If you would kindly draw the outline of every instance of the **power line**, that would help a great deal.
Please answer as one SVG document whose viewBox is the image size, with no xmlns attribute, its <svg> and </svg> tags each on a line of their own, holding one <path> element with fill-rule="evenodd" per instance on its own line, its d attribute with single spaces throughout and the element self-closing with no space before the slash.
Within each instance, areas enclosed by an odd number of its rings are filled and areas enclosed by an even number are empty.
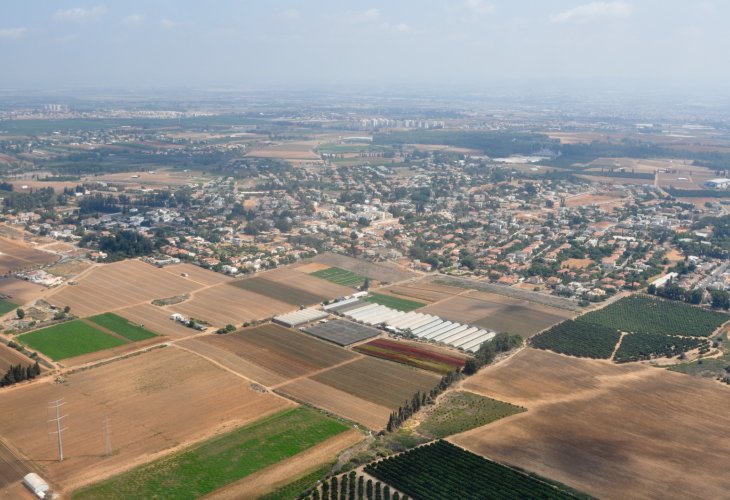
<svg viewBox="0 0 730 500">
<path fill-rule="evenodd" d="M 68 417 L 68 414 L 64 415 L 60 415 L 60 407 L 66 404 L 62 397 L 61 399 L 54 401 L 49 403 L 49 408 L 55 409 L 56 417 L 47 421 L 50 422 L 56 422 L 56 431 L 51 431 L 50 434 L 57 434 L 59 459 L 59 463 L 63 461 L 63 456 L 62 433 L 69 427 L 61 428 L 61 419 Z"/>
<path fill-rule="evenodd" d="M 111 439 L 110 435 L 111 431 L 111 419 L 107 416 L 104 421 L 104 427 L 103 425 L 104 431 L 105 447 L 106 455 L 108 456 L 112 454 Z"/>
</svg>

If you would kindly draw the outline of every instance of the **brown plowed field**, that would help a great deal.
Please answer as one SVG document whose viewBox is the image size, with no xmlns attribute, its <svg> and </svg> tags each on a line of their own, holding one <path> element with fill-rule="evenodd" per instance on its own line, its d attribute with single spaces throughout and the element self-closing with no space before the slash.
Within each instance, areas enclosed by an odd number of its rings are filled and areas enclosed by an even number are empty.
<svg viewBox="0 0 730 500">
<path fill-rule="evenodd" d="M 0 344 L 0 377 L 3 376 L 10 365 L 16 365 L 20 364 L 24 366 L 35 363 L 34 361 L 17 351 L 1 343 Z"/>
<path fill-rule="evenodd" d="M 405 280 L 416 277 L 414 273 L 403 269 L 392 263 L 372 263 L 362 259 L 358 259 L 344 255 L 331 253 L 325 253 L 315 256 L 311 261 L 327 265 L 333 267 L 338 267 L 375 280 L 385 283 L 391 283 Z"/>
<path fill-rule="evenodd" d="M 321 270 L 327 269 L 331 266 L 324 264 L 311 262 L 309 263 L 303 263 L 293 266 L 293 268 L 300 272 L 309 274 Z"/>
<path fill-rule="evenodd" d="M 316 293 L 312 293 L 286 284 L 270 280 L 265 277 L 256 277 L 237 281 L 230 284 L 236 287 L 250 291 L 270 298 L 283 301 L 295 306 L 303 305 L 308 306 L 314 305 L 322 301 L 324 297 Z"/>
<path fill-rule="evenodd" d="M 514 465 L 562 482 L 599 498 L 724 498 L 730 490 L 730 476 L 722 473 L 730 456 L 730 441 L 727 430 L 730 426 L 730 399 L 728 389 L 714 382 L 667 371 L 644 365 L 616 365 L 602 361 L 578 359 L 528 348 L 502 363 L 486 368 L 466 381 L 464 388 L 493 398 L 527 407 L 526 412 L 450 438 L 456 444 L 495 460 Z"/>
<path fill-rule="evenodd" d="M 466 294 L 450 298 L 421 310 L 419 312 L 436 315 L 449 320 L 484 327 L 491 330 L 530 337 L 538 332 L 572 316 L 569 311 L 486 292 L 477 292 L 473 291 Z"/>
<path fill-rule="evenodd" d="M 429 391 L 436 386 L 440 378 L 435 374 L 398 364 L 369 357 L 365 357 L 350 363 L 322 372 L 311 377 L 315 381 L 322 383 L 384 407 L 396 409 L 413 396 L 417 391 Z"/>
<path fill-rule="evenodd" d="M 170 320 L 170 312 L 163 308 L 149 304 L 141 304 L 143 305 L 134 306 L 117 311 L 117 314 L 124 317 L 137 324 L 142 324 L 146 328 L 158 334 L 174 339 L 184 338 L 194 334 L 198 331 L 187 327 L 176 321 Z"/>
<path fill-rule="evenodd" d="M 0 237 L 0 274 L 5 274 L 35 267 L 41 265 L 50 264 L 59 260 L 61 257 L 55 254 L 34 249 L 22 242 Z"/>
<path fill-rule="evenodd" d="M 201 285 L 138 260 L 128 260 L 94 268 L 79 279 L 77 284 L 65 286 L 49 296 L 49 301 L 62 306 L 69 305 L 73 314 L 80 316 L 89 316 L 138 304 L 156 299 L 188 293 L 201 288 Z"/>
<path fill-rule="evenodd" d="M 304 334 L 273 324 L 268 324 L 262 326 L 224 335 L 209 335 L 198 337 L 197 340 L 231 353 L 243 360 L 240 373 L 265 385 L 274 385 L 293 378 L 304 376 L 325 368 L 360 357 L 359 355 Z M 275 373 L 276 377 L 267 376 L 266 372 L 249 369 L 249 362 L 266 371 Z M 227 365 L 238 372 L 238 365 L 230 366 L 231 359 L 227 357 Z"/>
<path fill-rule="evenodd" d="M 14 278 L 6 278 L 4 279 L 0 279 L 0 294 L 7 296 L 11 302 L 21 305 L 27 304 L 39 298 L 47 289 L 40 285 Z"/>
<path fill-rule="evenodd" d="M 319 301 L 326 299 L 330 299 L 350 294 L 354 291 L 352 288 L 336 284 L 322 279 L 308 274 L 292 268 L 281 268 L 263 273 L 258 276 L 272 282 L 283 284 L 296 290 L 301 290 L 316 295 Z"/>
<path fill-rule="evenodd" d="M 215 434 L 247 423 L 291 405 L 282 398 L 252 390 L 248 382 L 195 355 L 179 349 L 168 347 L 66 376 L 66 383 L 42 382 L 0 392 L 0 433 L 29 458 L 42 468 L 42 474 L 62 486 L 67 491 L 106 477 Z M 56 462 L 57 452 L 50 432 L 48 402 L 65 398 L 62 414 L 70 414 L 62 423 L 69 428 L 63 433 L 65 460 L 61 463 Z M 112 454 L 106 457 L 103 427 L 105 417 L 110 417 Z"/>
<path fill-rule="evenodd" d="M 400 286 L 394 286 L 378 290 L 378 293 L 388 293 L 394 296 L 414 299 L 418 301 L 435 302 L 440 301 L 465 292 L 465 290 L 460 288 L 437 284 L 426 281 L 420 281 L 416 283 Z"/>
<path fill-rule="evenodd" d="M 177 312 L 186 316 L 205 320 L 217 326 L 222 326 L 230 323 L 239 326 L 244 322 L 264 319 L 296 309 L 292 304 L 277 300 L 224 283 L 213 287 L 201 290 L 193 294 L 191 298 L 183 303 L 171 305 L 166 307 L 170 312 Z M 171 296 L 176 294 L 167 294 Z"/>
<path fill-rule="evenodd" d="M 208 270 L 192 264 L 182 263 L 163 267 L 162 270 L 173 275 L 182 277 L 182 274 L 186 274 L 189 276 L 183 278 L 197 283 L 203 285 L 212 285 L 232 281 L 232 278 L 220 273 Z"/>
<path fill-rule="evenodd" d="M 278 388 L 277 392 L 287 395 L 297 400 L 305 402 L 315 407 L 325 410 L 361 424 L 373 430 L 380 430 L 386 427 L 392 409 L 355 396 L 348 392 L 342 391 L 328 385 L 306 378 L 296 380 Z"/>
</svg>

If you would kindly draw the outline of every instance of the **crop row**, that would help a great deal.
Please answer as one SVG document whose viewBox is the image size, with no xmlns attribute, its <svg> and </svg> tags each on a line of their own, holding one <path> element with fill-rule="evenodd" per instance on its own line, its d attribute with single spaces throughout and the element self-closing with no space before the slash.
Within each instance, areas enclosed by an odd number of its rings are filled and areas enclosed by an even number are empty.
<svg viewBox="0 0 730 500">
<path fill-rule="evenodd" d="M 623 339 L 615 357 L 615 362 L 628 362 L 651 359 L 653 357 L 671 357 L 710 343 L 707 339 L 688 337 L 682 337 L 667 335 L 647 333 L 633 333 L 626 335 Z"/>
<path fill-rule="evenodd" d="M 531 339 L 531 346 L 542 349 L 549 349 L 559 353 L 580 357 L 585 357 L 599 359 L 606 359 L 610 358 L 621 334 L 614 328 L 594 324 L 583 321 L 567 320 L 551 328 L 545 332 Z"/>
<path fill-rule="evenodd" d="M 483 458 L 444 441 L 438 441 L 432 444 L 416 448 L 396 456 L 384 459 L 366 466 L 365 472 L 391 485 L 401 491 L 415 498 L 427 498 L 437 500 L 463 499 L 532 498 L 552 499 L 573 498 L 571 494 L 535 478 Z"/>
</svg>

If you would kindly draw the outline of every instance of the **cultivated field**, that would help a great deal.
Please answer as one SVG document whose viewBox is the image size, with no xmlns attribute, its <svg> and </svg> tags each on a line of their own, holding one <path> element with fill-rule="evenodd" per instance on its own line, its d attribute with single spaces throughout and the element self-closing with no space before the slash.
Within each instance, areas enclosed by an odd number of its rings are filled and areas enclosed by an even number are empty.
<svg viewBox="0 0 730 500">
<path fill-rule="evenodd" d="M 461 288 L 437 284 L 427 280 L 422 280 L 411 284 L 403 285 L 399 285 L 377 290 L 381 293 L 388 293 L 398 297 L 403 297 L 429 303 L 446 299 L 453 296 L 465 293 L 465 289 Z"/>
<path fill-rule="evenodd" d="M 56 262 L 60 257 L 55 254 L 34 249 L 23 242 L 0 237 L 0 275 L 5 275 L 26 269 L 30 269 L 38 266 L 50 264 Z"/>
<path fill-rule="evenodd" d="M 418 312 L 436 315 L 446 319 L 484 327 L 491 330 L 529 337 L 571 316 L 569 311 L 527 301 L 512 298 L 492 293 L 472 291 L 466 294 L 449 298 L 438 303 L 424 308 Z"/>
<path fill-rule="evenodd" d="M 143 305 L 134 306 L 116 311 L 118 315 L 122 316 L 135 323 L 143 325 L 148 329 L 154 332 L 172 339 L 184 338 L 193 335 L 196 331 L 170 319 L 170 312 L 163 308 L 148 304 L 141 304 Z"/>
<path fill-rule="evenodd" d="M 643 365 L 616 365 L 603 361 L 577 359 L 528 348 L 501 363 L 488 367 L 466 381 L 463 388 L 500 400 L 526 407 L 526 412 L 453 437 L 448 440 L 494 460 L 524 468 L 602 498 L 722 498 L 730 488 L 730 477 L 720 473 L 730 454 L 730 442 L 723 438 L 730 423 L 730 400 L 727 396 L 727 389 L 715 383 Z"/>
<path fill-rule="evenodd" d="M 443 374 L 464 366 L 466 360 L 466 356 L 435 346 L 422 343 L 384 339 L 376 339 L 367 343 L 358 346 L 353 349 L 358 352 L 379 358 L 384 359 Z"/>
<path fill-rule="evenodd" d="M 303 305 L 314 305 L 323 301 L 343 296 L 352 293 L 352 289 L 336 284 L 325 282 L 306 274 L 290 269 L 285 269 L 284 272 L 275 272 L 265 273 L 260 276 L 231 282 L 231 285 L 274 299 L 280 300 L 296 306 Z"/>
<path fill-rule="evenodd" d="M 374 430 L 380 430 L 386 427 L 392 409 L 355 396 L 351 393 L 339 390 L 325 384 L 317 382 L 309 378 L 301 378 L 282 386 L 277 391 L 296 400 L 305 402 L 363 425 Z"/>
<path fill-rule="evenodd" d="M 379 335 L 383 332 L 377 329 L 345 320 L 337 319 L 339 320 L 331 320 L 325 323 L 321 323 L 310 326 L 302 330 L 306 333 L 341 346 L 345 346 L 371 338 Z"/>
<path fill-rule="evenodd" d="M 422 307 L 426 304 L 394 296 L 377 293 L 370 293 L 365 299 L 366 301 L 381 304 L 401 311 L 408 312 Z"/>
<path fill-rule="evenodd" d="M 127 343 L 125 339 L 103 331 L 88 323 L 81 320 L 73 320 L 24 334 L 17 337 L 18 341 L 56 361 L 121 346 Z"/>
<path fill-rule="evenodd" d="M 79 279 L 77 285 L 66 285 L 48 296 L 48 300 L 60 306 L 70 306 L 73 314 L 80 316 L 88 316 L 135 305 L 158 298 L 188 293 L 200 288 L 201 285 L 138 260 L 126 260 L 119 262 L 97 267 L 93 269 Z"/>
<path fill-rule="evenodd" d="M 418 391 L 430 391 L 438 382 L 440 378 L 434 374 L 395 363 L 369 357 L 363 358 L 317 374 L 311 377 L 312 380 L 322 383 L 382 406 L 396 409 Z"/>
<path fill-rule="evenodd" d="M 231 280 L 233 279 L 223 274 L 204 269 L 196 265 L 184 263 L 162 267 L 161 270 L 168 273 L 185 278 L 190 281 L 206 286 L 233 281 Z"/>
<path fill-rule="evenodd" d="M 14 278 L 5 278 L 0 280 L 0 294 L 1 294 L 9 298 L 9 300 L 20 305 L 24 305 L 34 301 L 42 295 L 46 288 L 40 285 Z"/>
<path fill-rule="evenodd" d="M 378 281 L 382 283 L 388 283 L 406 280 L 415 277 L 415 274 L 400 268 L 394 264 L 390 263 L 373 263 L 360 259 L 349 257 L 344 255 L 329 253 L 316 255 L 311 262 L 325 264 L 332 267 L 337 267 Z"/>
<path fill-rule="evenodd" d="M 107 499 L 148 498 L 159 498 L 194 499 L 199 498 L 229 484 L 313 447 L 319 443 L 348 430 L 346 425 L 309 408 L 300 407 L 284 411 L 198 445 L 134 469 L 74 494 L 74 498 L 103 498 Z"/>
<path fill-rule="evenodd" d="M 357 288 L 363 285 L 365 277 L 347 270 L 336 267 L 328 267 L 328 268 L 311 273 L 312 275 L 317 277 L 339 285 Z"/>
<path fill-rule="evenodd" d="M 297 377 L 301 377 L 329 367 L 353 360 L 359 356 L 351 352 L 304 334 L 273 324 L 267 324 L 262 326 L 224 335 L 208 335 L 183 341 L 180 345 L 194 350 L 257 382 L 269 386 L 277 385 Z"/>
<path fill-rule="evenodd" d="M 283 399 L 251 389 L 248 382 L 188 352 L 172 347 L 155 350 L 123 360 L 65 376 L 65 382 L 42 381 L 26 387 L 5 391 L 0 394 L 0 434 L 40 467 L 43 475 L 67 491 L 99 480 L 189 444 L 258 419 L 292 405 Z M 57 463 L 57 451 L 48 433 L 50 429 L 48 403 L 60 398 L 65 400 L 64 412 L 70 415 L 63 423 L 69 428 L 63 433 L 65 461 Z M 103 425 L 106 417 L 110 419 L 111 456 L 106 454 Z"/>
<path fill-rule="evenodd" d="M 177 312 L 186 316 L 205 320 L 217 326 L 222 326 L 227 324 L 240 325 L 244 322 L 264 319 L 296 309 L 292 304 L 233 286 L 229 282 L 195 292 L 189 300 L 178 304 L 167 306 L 166 309 L 171 312 Z"/>
<path fill-rule="evenodd" d="M 21 365 L 26 366 L 34 363 L 34 361 L 16 350 L 1 343 L 0 344 L 0 376 L 5 374 L 10 365 Z"/>
</svg>

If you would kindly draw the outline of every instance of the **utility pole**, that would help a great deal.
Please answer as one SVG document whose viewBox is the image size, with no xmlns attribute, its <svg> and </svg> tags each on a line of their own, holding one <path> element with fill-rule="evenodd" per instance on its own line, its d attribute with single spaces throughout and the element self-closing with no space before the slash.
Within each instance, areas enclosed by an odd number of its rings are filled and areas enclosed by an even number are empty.
<svg viewBox="0 0 730 500">
<path fill-rule="evenodd" d="M 55 409 L 56 417 L 47 421 L 56 423 L 56 431 L 51 431 L 50 434 L 57 434 L 58 444 L 59 462 L 63 462 L 63 456 L 62 433 L 69 428 L 61 428 L 61 419 L 68 417 L 68 414 L 64 415 L 60 415 L 60 407 L 66 404 L 62 397 L 61 399 L 49 403 L 49 408 Z"/>
<path fill-rule="evenodd" d="M 105 445 L 106 455 L 108 456 L 112 454 L 111 439 L 110 440 L 111 424 L 111 419 L 107 416 L 104 421 L 104 431 Z"/>
</svg>

